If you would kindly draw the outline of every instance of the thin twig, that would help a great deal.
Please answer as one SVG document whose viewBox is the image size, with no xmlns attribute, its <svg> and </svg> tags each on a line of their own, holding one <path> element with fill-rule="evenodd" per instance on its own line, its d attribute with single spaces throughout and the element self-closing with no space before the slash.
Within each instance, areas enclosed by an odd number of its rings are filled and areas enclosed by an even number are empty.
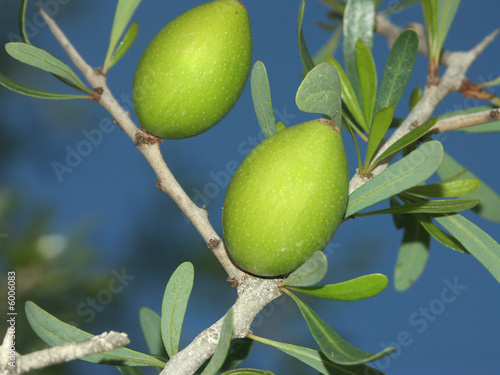
<svg viewBox="0 0 500 375">
<path fill-rule="evenodd" d="M 443 119 L 438 121 L 434 127 L 430 130 L 428 134 L 431 135 L 460 129 L 473 126 L 484 124 L 491 122 L 500 120 L 500 109 L 493 109 L 469 114 L 464 114 L 458 115 Z"/>
</svg>

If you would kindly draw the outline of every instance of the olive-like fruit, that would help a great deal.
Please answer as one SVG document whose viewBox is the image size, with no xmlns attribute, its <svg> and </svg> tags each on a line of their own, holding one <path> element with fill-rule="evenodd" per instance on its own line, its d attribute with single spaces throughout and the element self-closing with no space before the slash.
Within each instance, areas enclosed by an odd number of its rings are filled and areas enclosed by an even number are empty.
<svg viewBox="0 0 500 375">
<path fill-rule="evenodd" d="M 336 232 L 344 216 L 348 197 L 349 174 L 346 153 L 339 129 L 332 121 L 319 119 L 292 126 L 275 134 L 258 145 L 243 161 L 232 178 L 224 200 L 222 221 L 224 237 L 228 251 L 235 264 L 245 271 L 258 276 L 275 277 L 288 274 L 298 268 L 310 258 L 314 252 L 323 250 Z"/>
<path fill-rule="evenodd" d="M 233 107 L 244 89 L 251 68 L 252 47 L 251 30 L 247 11 L 241 0 L 216 0 L 195 7 L 178 16 L 160 31 L 146 48 L 137 66 L 133 84 L 133 103 L 141 127 L 148 132 L 161 138 L 172 139 L 186 138 L 197 135 L 209 129 L 219 122 Z"/>
</svg>

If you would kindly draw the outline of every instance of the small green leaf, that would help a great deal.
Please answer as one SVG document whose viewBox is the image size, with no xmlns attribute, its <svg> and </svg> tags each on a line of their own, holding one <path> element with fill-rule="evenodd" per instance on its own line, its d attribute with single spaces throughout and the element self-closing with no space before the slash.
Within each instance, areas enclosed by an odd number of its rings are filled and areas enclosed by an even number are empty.
<svg viewBox="0 0 500 375">
<path fill-rule="evenodd" d="M 476 258 L 493 276 L 496 280 L 500 282 L 500 245 L 486 233 L 474 224 L 459 214 L 449 214 L 435 217 L 436 221 L 440 224 L 466 248 L 468 252 Z"/>
<path fill-rule="evenodd" d="M 138 32 L 139 26 L 137 22 L 133 22 L 127 31 L 124 36 L 111 58 L 108 65 L 108 69 L 115 65 L 125 54 L 129 49 L 135 40 Z"/>
<path fill-rule="evenodd" d="M 25 305 L 26 316 L 30 325 L 37 335 L 44 341 L 51 346 L 57 346 L 73 342 L 82 342 L 95 336 L 63 322 L 48 313 L 32 302 L 28 301 Z M 125 348 L 119 348 L 111 351 L 85 357 L 81 359 L 90 362 L 109 365 L 130 366 L 147 366 L 164 367 L 165 363 L 152 356 Z"/>
<path fill-rule="evenodd" d="M 356 59 L 356 41 L 361 38 L 371 52 L 373 44 L 373 36 L 375 24 L 375 5 L 373 0 L 349 0 L 346 5 L 343 20 L 343 46 L 344 62 L 346 74 L 351 84 L 357 99 L 361 101 L 360 77 L 359 79 Z"/>
<path fill-rule="evenodd" d="M 370 216 L 380 214 L 409 214 L 422 213 L 437 214 L 452 213 L 473 208 L 480 202 L 476 199 L 452 199 L 450 200 L 421 200 L 414 202 L 385 209 L 358 214 L 355 216 Z"/>
<path fill-rule="evenodd" d="M 141 2 L 141 0 L 118 0 L 111 32 L 109 45 L 105 60 L 103 69 L 105 72 L 108 70 L 110 61 L 125 30 L 137 8 Z"/>
<path fill-rule="evenodd" d="M 410 112 L 416 105 L 420 100 L 422 95 L 422 88 L 419 86 L 417 86 L 412 92 L 410 96 L 409 107 Z"/>
<path fill-rule="evenodd" d="M 224 318 L 223 322 L 219 336 L 219 340 L 215 350 L 208 364 L 200 375 L 215 375 L 223 364 L 227 356 L 231 341 L 232 337 L 234 313 L 232 309 L 230 309 Z"/>
<path fill-rule="evenodd" d="M 413 187 L 407 190 L 408 193 L 429 197 L 442 198 L 446 198 L 457 197 L 472 193 L 474 191 L 481 185 L 481 181 L 476 178 L 465 178 L 446 182 L 442 182 L 426 185 L 421 185 Z"/>
<path fill-rule="evenodd" d="M 375 116 L 373 123 L 370 129 L 369 137 L 366 154 L 365 161 L 365 167 L 368 168 L 373 156 L 378 148 L 388 130 L 393 118 L 394 113 L 394 109 L 391 107 L 385 107 L 378 111 Z"/>
<path fill-rule="evenodd" d="M 359 80 L 360 78 L 361 95 L 361 99 L 365 121 L 369 125 L 372 121 L 377 90 L 377 76 L 375 64 L 370 50 L 362 39 L 358 39 L 356 42 L 356 58 Z"/>
<path fill-rule="evenodd" d="M 341 116 L 341 91 L 339 75 L 334 67 L 328 63 L 321 63 L 315 67 L 308 73 L 299 87 L 296 96 L 296 103 L 299 109 L 305 112 L 322 114 L 327 116 L 332 120 L 336 115 Z"/>
<path fill-rule="evenodd" d="M 402 243 L 399 249 L 394 275 L 394 286 L 397 291 L 404 291 L 414 284 L 424 270 L 429 255 L 430 237 L 429 233 L 421 226 L 418 219 L 413 215 L 406 218 L 404 225 L 404 233 Z"/>
<path fill-rule="evenodd" d="M 368 132 L 368 126 L 365 120 L 364 115 L 357 98 L 353 88 L 341 66 L 335 58 L 328 56 L 326 59 L 326 61 L 334 66 L 337 71 L 339 75 L 341 86 L 341 91 L 342 99 L 352 115 L 353 118 L 365 132 Z"/>
<path fill-rule="evenodd" d="M 14 81 L 0 73 L 0 84 L 8 89 L 23 95 L 44 99 L 57 100 L 80 99 L 92 99 L 92 97 L 87 95 L 79 95 L 65 94 L 53 93 L 47 92 L 29 87 L 15 81 Z"/>
<path fill-rule="evenodd" d="M 346 218 L 374 204 L 397 194 L 414 186 L 419 184 L 429 178 L 436 170 L 442 160 L 443 148 L 439 142 L 435 141 L 431 141 L 424 144 L 408 155 L 388 167 L 378 175 L 351 193 L 349 197 L 347 209 L 345 216 Z"/>
<path fill-rule="evenodd" d="M 483 218 L 496 222 L 500 222 L 500 196 L 483 181 L 481 181 L 481 185 L 473 192 L 462 197 L 467 198 L 480 200 L 480 204 L 474 208 L 474 211 Z M 442 163 L 438 169 L 437 172 L 441 179 L 446 179 L 460 172 L 464 171 L 464 167 L 448 154 L 445 151 L 443 158 Z M 476 175 L 469 171 L 468 171 L 463 174 L 464 177 L 477 179 Z"/>
<path fill-rule="evenodd" d="M 376 99 L 375 108 L 375 113 L 381 109 L 390 105 L 395 111 L 397 107 L 405 89 L 413 69 L 417 56 L 419 40 L 416 31 L 409 29 L 405 29 L 398 37 L 391 48 L 388 59 L 386 63 L 384 71 Z"/>
<path fill-rule="evenodd" d="M 386 276 L 381 274 L 370 274 L 343 282 L 322 286 L 302 287 L 298 287 L 287 285 L 286 288 L 316 297 L 326 299 L 344 301 L 352 301 L 364 299 L 372 297 L 378 294 L 384 290 L 388 284 L 388 280 Z"/>
<path fill-rule="evenodd" d="M 280 286 L 297 286 L 301 287 L 314 285 L 320 282 L 326 275 L 328 266 L 327 261 L 325 254 L 321 251 L 316 251 L 313 255 L 307 262 L 287 277 L 285 281 L 280 284 Z"/>
<path fill-rule="evenodd" d="M 14 58 L 24 63 L 40 69 L 53 74 L 67 81 L 83 92 L 93 94 L 78 77 L 69 66 L 64 63 L 43 50 L 28 44 L 13 42 L 6 44 L 5 48 L 8 54 Z"/>
<path fill-rule="evenodd" d="M 435 117 L 428 120 L 422 124 L 418 126 L 409 132 L 395 142 L 380 155 L 371 165 L 375 166 L 387 157 L 392 155 L 398 152 L 416 141 L 422 137 L 429 132 L 436 123 L 438 121 L 438 117 Z"/>
<path fill-rule="evenodd" d="M 468 253 L 464 246 L 455 238 L 442 230 L 432 223 L 432 219 L 430 215 L 424 214 L 416 214 L 415 216 L 419 221 L 421 225 L 432 237 L 445 246 L 453 250 L 465 253 Z"/>
<path fill-rule="evenodd" d="M 285 343 L 278 342 L 250 334 L 249 337 L 256 341 L 266 345 L 271 346 L 297 359 L 320 372 L 323 374 L 334 375 L 363 375 L 367 374 L 374 375 L 384 375 L 384 374 L 373 368 L 364 365 L 344 366 L 331 361 L 321 352 L 308 348 Z"/>
<path fill-rule="evenodd" d="M 18 17 L 18 21 L 20 34 L 22 42 L 26 43 L 27 44 L 31 44 L 27 35 L 25 23 L 25 18 L 27 5 L 28 1 L 26 0 L 21 0 L 20 9 Z"/>
<path fill-rule="evenodd" d="M 250 80 L 252 97 L 256 116 L 264 136 L 268 138 L 277 133 L 277 130 L 271 98 L 271 92 L 267 72 L 265 66 L 261 61 L 257 61 L 253 67 Z"/>
<path fill-rule="evenodd" d="M 194 270 L 193 265 L 189 262 L 184 262 L 173 273 L 168 282 L 163 298 L 161 316 L 161 332 L 164 346 L 170 358 L 178 352 L 181 333 L 183 322 L 194 280 Z"/>
<path fill-rule="evenodd" d="M 308 50 L 302 28 L 304 14 L 305 8 L 305 0 L 301 0 L 299 11 L 297 24 L 298 34 L 298 40 L 299 52 L 304 66 L 306 71 L 310 71 L 315 66 L 312 58 Z"/>
<path fill-rule="evenodd" d="M 148 348 L 151 355 L 155 355 L 166 356 L 166 354 L 162 340 L 161 333 L 161 318 L 157 313 L 150 309 L 146 307 L 142 307 L 139 311 L 139 320 L 142 331 Z"/>
<path fill-rule="evenodd" d="M 324 355 L 333 362 L 344 365 L 356 365 L 377 360 L 393 352 L 394 348 L 390 347 L 376 354 L 369 353 L 355 347 L 345 340 L 307 305 L 292 293 L 284 290 L 297 304 L 316 342 L 320 347 Z"/>
</svg>

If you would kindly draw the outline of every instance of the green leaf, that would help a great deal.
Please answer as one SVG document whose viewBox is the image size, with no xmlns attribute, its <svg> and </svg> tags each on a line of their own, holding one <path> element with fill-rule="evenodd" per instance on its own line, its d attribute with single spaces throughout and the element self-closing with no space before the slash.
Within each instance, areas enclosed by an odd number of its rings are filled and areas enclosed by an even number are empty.
<svg viewBox="0 0 500 375">
<path fill-rule="evenodd" d="M 28 301 L 25 305 L 26 316 L 30 325 L 37 335 L 44 341 L 51 346 L 57 346 L 73 342 L 82 342 L 95 336 L 63 322 L 48 313 L 32 302 Z M 119 348 L 104 353 L 88 356 L 81 359 L 89 362 L 109 365 L 130 366 L 148 366 L 163 367 L 166 363 L 151 356 L 125 348 Z"/>
<path fill-rule="evenodd" d="M 429 255 L 430 237 L 429 233 L 421 226 L 419 220 L 413 215 L 407 217 L 404 224 L 404 233 L 401 246 L 399 248 L 397 260 L 394 275 L 394 286 L 396 290 L 401 291 L 407 290 L 411 286 L 412 286 L 422 273 L 424 269 Z"/>
<path fill-rule="evenodd" d="M 360 80 L 361 96 L 364 116 L 367 124 L 371 124 L 372 120 L 377 90 L 377 76 L 375 64 L 370 50 L 362 39 L 358 39 L 356 42 L 356 50 L 355 48 L 358 74 Z"/>
<path fill-rule="evenodd" d="M 299 87 L 296 96 L 296 103 L 299 109 L 305 112 L 322 114 L 328 116 L 331 120 L 337 115 L 341 116 L 341 91 L 339 75 L 335 67 L 328 63 L 321 63 L 312 69 L 306 76 Z"/>
<path fill-rule="evenodd" d="M 326 357 L 333 362 L 344 365 L 356 365 L 374 361 L 387 355 L 394 351 L 394 348 L 388 348 L 376 354 L 369 353 L 355 347 L 345 340 L 307 305 L 292 293 L 284 290 L 297 304 L 307 324 L 312 335 Z"/>
<path fill-rule="evenodd" d="M 81 95 L 63 94 L 47 92 L 29 87 L 15 81 L 14 81 L 0 73 L 0 84 L 8 89 L 23 95 L 35 97 L 43 99 L 57 100 L 80 99 L 90 99 L 93 97 L 86 95 Z"/>
<path fill-rule="evenodd" d="M 408 193 L 429 197 L 444 198 L 457 197 L 472 193 L 474 191 L 481 185 L 481 181 L 476 178 L 466 178 L 463 179 L 445 182 L 440 182 L 432 184 L 415 186 L 407 190 Z"/>
<path fill-rule="evenodd" d="M 202 375 L 215 375 L 223 364 L 228 353 L 232 337 L 234 313 L 232 309 L 230 309 L 224 318 L 223 322 L 219 336 L 219 340 L 215 350 L 210 361 L 201 374 Z"/>
<path fill-rule="evenodd" d="M 125 54 L 129 49 L 135 40 L 139 29 L 139 26 L 137 22 L 133 22 L 127 31 L 124 36 L 110 60 L 108 65 L 108 69 L 115 65 Z"/>
<path fill-rule="evenodd" d="M 356 61 L 356 41 L 361 38 L 371 52 L 373 44 L 373 36 L 375 24 L 375 5 L 373 0 L 349 0 L 346 5 L 343 20 L 343 46 L 344 62 L 346 74 L 353 88 L 355 94 L 359 101 L 361 99 L 360 80 L 358 73 Z"/>
<path fill-rule="evenodd" d="M 226 371 L 231 369 L 237 366 L 247 358 L 250 353 L 253 346 L 253 340 L 246 338 L 237 338 L 232 340 L 228 352 L 228 354 L 222 366 L 218 371 Z"/>
<path fill-rule="evenodd" d="M 365 167 L 368 167 L 370 162 L 372 158 L 379 146 L 388 130 L 393 118 L 394 113 L 394 109 L 391 107 L 385 107 L 378 111 L 375 116 L 373 123 L 370 129 L 369 137 L 366 154 L 365 161 Z"/>
<path fill-rule="evenodd" d="M 183 322 L 194 280 L 194 270 L 193 265 L 189 262 L 184 262 L 173 273 L 168 282 L 163 298 L 161 316 L 161 332 L 164 346 L 170 358 L 178 352 L 181 333 Z"/>
<path fill-rule="evenodd" d="M 437 38 L 439 47 L 440 50 L 446 39 L 448 33 L 457 11 L 461 0 L 442 0 L 437 2 L 437 11 L 438 9 L 437 18 L 437 28 L 438 34 Z"/>
<path fill-rule="evenodd" d="M 422 96 L 422 88 L 419 86 L 417 86 L 412 92 L 410 96 L 409 107 L 410 112 L 416 105 L 420 100 Z"/>
<path fill-rule="evenodd" d="M 435 117 L 428 120 L 422 124 L 418 126 L 402 137 L 395 142 L 382 153 L 372 164 L 372 166 L 375 166 L 387 157 L 392 155 L 398 152 L 416 141 L 422 137 L 429 132 L 436 123 L 438 121 L 438 117 Z"/>
<path fill-rule="evenodd" d="M 53 74 L 67 81 L 83 92 L 93 94 L 78 77 L 69 66 L 64 63 L 43 50 L 28 44 L 13 42 L 6 44 L 5 48 L 8 54 L 14 58 L 24 63 L 40 69 Z"/>
<path fill-rule="evenodd" d="M 143 371 L 139 368 L 137 367 L 133 367 L 117 366 L 118 369 L 122 375 L 144 375 Z"/>
<path fill-rule="evenodd" d="M 480 200 L 480 204 L 474 208 L 474 211 L 483 218 L 496 222 L 500 222 L 500 196 L 483 181 L 481 181 L 481 185 L 473 192 L 462 197 L 467 198 Z M 464 170 L 465 168 L 449 155 L 445 152 L 440 166 L 437 171 L 438 174 L 441 179 L 446 179 Z M 464 177 L 477 179 L 476 175 L 469 171 L 468 171 L 463 174 Z"/>
<path fill-rule="evenodd" d="M 422 213 L 437 214 L 452 213 L 473 208 L 480 202 L 476 199 L 453 199 L 451 200 L 420 200 L 416 202 L 406 204 L 370 212 L 355 215 L 358 216 L 370 216 L 380 214 L 409 214 Z"/>
<path fill-rule="evenodd" d="M 431 0 L 421 0 L 422 9 L 426 28 L 426 32 L 430 49 L 429 54 L 430 52 L 431 61 L 438 59 L 439 52 L 438 43 L 438 17 L 437 19 L 438 11 L 438 6 L 437 1 Z"/>
<path fill-rule="evenodd" d="M 142 331 L 150 354 L 154 355 L 167 356 L 163 345 L 161 334 L 161 319 L 159 315 L 151 309 L 146 307 L 142 307 L 139 311 L 139 320 Z"/>
<path fill-rule="evenodd" d="M 312 58 L 308 50 L 302 28 L 304 14 L 305 8 L 305 0 L 301 0 L 299 11 L 297 24 L 298 34 L 298 42 L 299 52 L 304 66 L 306 71 L 310 71 L 315 66 Z"/>
<path fill-rule="evenodd" d="M 466 248 L 468 252 L 476 258 L 493 276 L 496 280 L 500 282 L 500 245 L 486 233 L 474 224 L 459 214 L 450 214 L 435 217 L 436 221 L 440 224 Z"/>
<path fill-rule="evenodd" d="M 436 170 L 442 160 L 443 150 L 442 145 L 436 141 L 431 141 L 424 144 L 400 160 L 390 165 L 382 172 L 350 194 L 345 217 L 348 217 L 374 204 L 397 194 L 428 179 Z"/>
<path fill-rule="evenodd" d="M 367 374 L 374 375 L 382 375 L 384 374 L 375 369 L 364 365 L 344 366 L 330 361 L 323 353 L 316 350 L 290 344 L 278 342 L 268 339 L 256 336 L 251 334 L 249 337 L 256 341 L 266 345 L 271 346 L 297 359 L 320 372 L 324 374 L 333 375 L 363 375 Z"/>
<path fill-rule="evenodd" d="M 354 119 L 365 132 L 368 132 L 368 126 L 365 120 L 364 115 L 357 98 L 353 88 L 341 66 L 340 65 L 337 60 L 330 56 L 326 57 L 326 61 L 334 66 L 338 73 L 340 79 L 341 87 L 341 91 L 342 99 L 352 115 Z"/>
<path fill-rule="evenodd" d="M 27 35 L 25 24 L 25 22 L 26 10 L 28 1 L 26 0 L 21 0 L 20 9 L 18 17 L 18 22 L 20 34 L 22 42 L 26 43 L 27 44 L 31 44 Z"/>
<path fill-rule="evenodd" d="M 281 288 L 283 286 L 309 286 L 314 285 L 320 282 L 326 275 L 328 266 L 327 261 L 325 254 L 321 251 L 316 251 L 313 255 L 307 262 L 287 277 L 285 281 L 280 284 Z"/>
<path fill-rule="evenodd" d="M 432 223 L 432 219 L 430 215 L 424 214 L 416 214 L 415 216 L 419 221 L 421 225 L 432 237 L 445 246 L 453 250 L 461 252 L 468 253 L 464 246 L 455 238 L 442 230 Z"/>
<path fill-rule="evenodd" d="M 416 32 L 410 29 L 406 29 L 398 36 L 391 49 L 384 70 L 382 78 L 375 102 L 375 113 L 381 109 L 390 105 L 395 111 L 397 107 L 406 87 L 414 66 L 417 56 L 419 40 Z"/>
<path fill-rule="evenodd" d="M 237 369 L 226 372 L 225 372 L 221 375 L 273 375 L 275 374 L 270 371 L 260 370 L 245 368 L 247 369 Z"/>
<path fill-rule="evenodd" d="M 267 72 L 265 66 L 261 61 L 257 61 L 253 67 L 251 75 L 251 90 L 254 107 L 258 122 L 266 139 L 277 133 L 276 124 L 272 104 L 270 87 Z"/>
<path fill-rule="evenodd" d="M 109 45 L 105 60 L 104 66 L 103 70 L 105 71 L 109 68 L 109 64 L 120 40 L 125 30 L 141 1 L 142 0 L 118 0 L 111 32 Z"/>
<path fill-rule="evenodd" d="M 386 276 L 381 274 L 370 274 L 343 282 L 322 286 L 303 287 L 287 286 L 286 288 L 316 297 L 326 299 L 344 301 L 352 301 L 364 299 L 372 297 L 378 294 L 384 290 L 388 284 L 388 280 Z"/>
</svg>

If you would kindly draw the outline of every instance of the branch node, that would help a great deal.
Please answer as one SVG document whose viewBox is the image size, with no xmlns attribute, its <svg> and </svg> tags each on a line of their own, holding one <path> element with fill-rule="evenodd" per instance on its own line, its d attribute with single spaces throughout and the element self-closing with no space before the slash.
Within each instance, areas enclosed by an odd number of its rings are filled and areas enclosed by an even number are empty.
<svg viewBox="0 0 500 375">
<path fill-rule="evenodd" d="M 136 146 L 143 145 L 147 145 L 152 146 L 150 145 L 158 144 L 159 145 L 162 141 L 160 138 L 148 132 L 141 128 L 135 135 L 135 140 L 134 142 Z"/>
<path fill-rule="evenodd" d="M 95 103 L 97 103 L 99 102 L 104 91 L 105 90 L 101 87 L 97 87 L 93 89 L 92 101 Z"/>
<path fill-rule="evenodd" d="M 217 238 L 213 238 L 208 241 L 207 246 L 208 246 L 210 250 L 214 251 L 217 247 L 218 248 L 222 241 L 220 241 L 222 240 Z"/>
</svg>

